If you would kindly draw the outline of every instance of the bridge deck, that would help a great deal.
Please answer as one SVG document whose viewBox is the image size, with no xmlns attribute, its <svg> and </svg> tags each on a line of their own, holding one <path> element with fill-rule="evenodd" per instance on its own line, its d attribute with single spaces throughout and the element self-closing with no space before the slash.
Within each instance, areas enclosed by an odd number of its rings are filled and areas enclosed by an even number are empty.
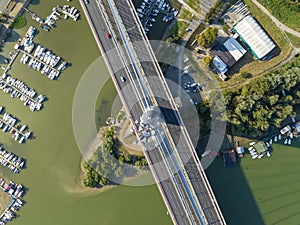
<svg viewBox="0 0 300 225">
<path fill-rule="evenodd" d="M 177 147 L 173 149 L 180 158 L 183 163 L 185 173 L 191 185 L 196 196 L 195 197 L 200 203 L 202 212 L 208 224 L 222 225 L 226 224 L 200 163 L 198 158 L 191 144 L 187 137 L 187 133 L 184 129 L 178 117 L 178 110 L 174 103 L 160 69 L 146 37 L 141 28 L 131 2 L 124 0 L 102 0 L 109 21 L 118 40 L 121 40 L 119 30 L 114 21 L 114 17 L 108 3 L 110 1 L 114 3 L 118 10 L 119 15 L 126 31 L 127 37 L 131 42 L 139 42 L 134 48 L 138 63 L 142 72 L 145 77 L 153 96 L 161 96 L 160 98 L 154 97 L 165 118 L 168 130 L 170 133 L 173 146 Z M 147 158 L 157 180 L 162 181 L 159 185 L 160 189 L 168 207 L 172 214 L 174 223 L 181 225 L 192 224 L 186 213 L 185 207 L 174 185 L 172 178 L 164 179 L 168 176 L 165 165 L 162 163 L 164 159 L 158 147 L 156 149 L 146 152 Z M 107 27 L 98 25 L 105 22 L 99 11 L 99 7 L 96 0 L 90 3 L 86 8 L 90 23 L 94 28 L 94 34 L 96 39 L 100 40 L 101 50 L 106 53 L 116 47 L 110 43 L 106 45 L 107 40 L 103 39 L 103 33 L 105 34 Z M 114 54 L 107 54 L 107 60 L 116 85 L 121 95 L 122 93 L 123 84 L 119 81 L 119 77 L 129 73 L 120 65 L 115 65 L 122 62 L 121 56 Z M 134 104 L 136 97 L 133 92 L 130 96 L 121 96 L 124 104 L 128 106 L 133 121 L 140 118 L 144 111 L 139 104 Z M 160 78 L 161 83 L 156 81 L 150 77 Z M 126 60 L 129 62 L 128 56 L 125 56 Z M 126 52 L 124 46 L 120 47 Z M 133 69 L 129 66 L 132 73 Z"/>
</svg>

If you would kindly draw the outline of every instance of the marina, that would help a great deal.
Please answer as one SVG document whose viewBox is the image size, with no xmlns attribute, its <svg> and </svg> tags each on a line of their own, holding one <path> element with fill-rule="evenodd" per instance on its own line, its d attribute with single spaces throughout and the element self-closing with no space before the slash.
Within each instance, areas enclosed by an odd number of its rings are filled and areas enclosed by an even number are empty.
<svg viewBox="0 0 300 225">
<path fill-rule="evenodd" d="M 4 166 L 9 168 L 11 172 L 18 174 L 23 168 L 24 166 L 25 160 L 20 157 L 16 155 L 13 153 L 6 151 L 3 146 L 0 146 L 0 164 Z"/>
<path fill-rule="evenodd" d="M 32 132 L 28 130 L 28 126 L 26 125 L 18 125 L 19 120 L 14 116 L 6 112 L 5 112 L 1 119 L 1 116 L 0 119 L 0 130 L 1 128 L 3 132 L 10 132 L 11 135 L 12 133 L 12 138 L 17 142 L 21 144 L 31 137 L 32 133 Z M 0 107 L 0 113 L 2 113 L 3 109 L 3 107 Z"/>
<path fill-rule="evenodd" d="M 9 94 L 13 98 L 18 98 L 23 102 L 24 106 L 29 107 L 30 111 L 38 111 L 42 109 L 43 107 L 43 101 L 47 98 L 43 95 L 38 95 L 36 91 L 33 89 L 29 87 L 22 81 L 12 77 L 9 75 L 4 73 L 0 78 L 0 88 L 4 93 Z"/>
<path fill-rule="evenodd" d="M 52 51 L 41 45 L 37 45 L 33 42 L 33 38 L 35 37 L 36 32 L 36 28 L 30 26 L 23 39 L 16 44 L 14 48 L 18 53 L 21 52 L 23 54 L 19 62 L 25 65 L 27 62 L 29 67 L 41 72 L 41 74 L 47 76 L 51 80 L 57 79 L 60 75 L 60 71 L 65 70 L 67 66 L 67 62 L 65 60 L 58 65 L 61 60 L 61 57 L 54 54 Z M 33 56 L 31 53 L 34 49 L 36 45 L 37 46 L 35 50 Z"/>
<path fill-rule="evenodd" d="M 78 9 L 74 7 L 68 6 L 70 5 L 65 5 L 62 7 L 58 5 L 56 8 L 57 11 L 55 12 L 59 12 L 65 15 L 64 18 L 64 19 L 68 19 L 68 17 L 72 18 L 75 22 L 76 21 L 79 19 L 80 15 Z"/>
<path fill-rule="evenodd" d="M 35 70 L 40 71 L 41 74 L 46 76 L 51 80 L 57 79 L 60 75 L 60 71 L 61 71 L 65 70 L 67 66 L 67 62 L 65 61 L 64 61 L 59 64 L 61 60 L 61 56 L 56 56 L 52 51 L 40 45 L 38 45 L 33 55 L 29 53 L 22 50 L 20 50 L 23 54 L 23 55 L 20 60 L 20 62 L 25 65 L 27 62 L 29 67 L 34 69 Z"/>
<path fill-rule="evenodd" d="M 11 221 L 15 218 L 17 217 L 17 211 L 24 205 L 24 201 L 20 199 L 23 195 L 24 193 L 24 189 L 23 185 L 19 184 L 15 184 L 15 183 L 11 181 L 7 182 L 4 181 L 4 179 L 0 178 L 0 187 L 2 188 L 3 192 L 7 193 L 12 199 L 10 203 L 9 203 L 7 207 L 4 211 L 0 216 L 0 225 L 4 225 Z"/>
<path fill-rule="evenodd" d="M 43 30 L 48 31 L 46 32 L 50 31 L 51 28 L 56 27 L 56 23 L 55 21 L 59 20 L 63 13 L 64 15 L 64 19 L 68 19 L 69 17 L 76 21 L 80 18 L 79 10 L 77 8 L 69 6 L 70 5 L 64 5 L 62 6 L 58 5 L 55 7 L 53 7 L 51 14 L 44 19 L 40 17 L 35 13 L 26 8 L 25 7 L 25 11 L 29 13 L 34 21 L 38 22 Z"/>
</svg>

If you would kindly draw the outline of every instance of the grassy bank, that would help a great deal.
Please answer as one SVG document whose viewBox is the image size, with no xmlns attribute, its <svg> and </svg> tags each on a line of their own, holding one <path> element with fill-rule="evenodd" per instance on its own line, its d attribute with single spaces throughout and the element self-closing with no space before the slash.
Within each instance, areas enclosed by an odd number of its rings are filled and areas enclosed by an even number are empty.
<svg viewBox="0 0 300 225">
<path fill-rule="evenodd" d="M 296 36 L 289 33 L 286 33 L 286 34 L 294 47 L 296 48 L 300 48 L 300 38 Z"/>
<path fill-rule="evenodd" d="M 289 0 L 284 0 L 280 1 L 274 0 L 258 0 L 261 4 L 265 6 L 272 14 L 274 16 L 279 20 L 289 27 L 298 31 L 300 31 L 300 19 L 299 21 L 300 15 L 300 5 L 299 1 Z"/>
</svg>

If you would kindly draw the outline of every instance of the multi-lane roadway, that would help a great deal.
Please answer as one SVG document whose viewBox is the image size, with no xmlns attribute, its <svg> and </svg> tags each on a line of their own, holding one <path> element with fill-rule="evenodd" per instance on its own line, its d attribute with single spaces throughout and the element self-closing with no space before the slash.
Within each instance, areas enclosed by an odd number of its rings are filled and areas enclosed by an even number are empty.
<svg viewBox="0 0 300 225">
<path fill-rule="evenodd" d="M 142 29 L 131 0 L 93 0 L 88 4 L 81 3 L 96 40 L 108 67 L 120 96 L 138 134 L 140 119 L 144 113 L 156 107 L 160 110 L 164 120 L 159 131 L 155 136 L 157 145 L 149 151 L 145 145 L 145 154 L 164 200 L 174 223 L 179 225 L 198 224 L 226 224 L 217 202 L 211 189 L 203 169 L 179 114 L 176 105 L 164 78 L 145 34 Z M 131 44 L 138 41 L 138 46 Z"/>
</svg>

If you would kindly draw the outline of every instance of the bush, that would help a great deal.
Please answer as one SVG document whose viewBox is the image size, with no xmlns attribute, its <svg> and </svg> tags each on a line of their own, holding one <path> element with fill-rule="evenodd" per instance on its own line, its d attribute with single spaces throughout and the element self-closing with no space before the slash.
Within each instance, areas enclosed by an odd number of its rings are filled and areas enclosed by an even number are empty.
<svg viewBox="0 0 300 225">
<path fill-rule="evenodd" d="M 13 23 L 12 24 L 12 28 L 15 29 L 20 29 L 24 27 L 25 25 L 26 27 L 27 22 L 25 17 L 24 16 L 20 16 L 15 18 Z"/>
<path fill-rule="evenodd" d="M 245 71 L 244 70 L 241 74 L 242 77 L 246 79 L 250 77 L 251 76 L 250 73 L 249 73 Z"/>
</svg>

